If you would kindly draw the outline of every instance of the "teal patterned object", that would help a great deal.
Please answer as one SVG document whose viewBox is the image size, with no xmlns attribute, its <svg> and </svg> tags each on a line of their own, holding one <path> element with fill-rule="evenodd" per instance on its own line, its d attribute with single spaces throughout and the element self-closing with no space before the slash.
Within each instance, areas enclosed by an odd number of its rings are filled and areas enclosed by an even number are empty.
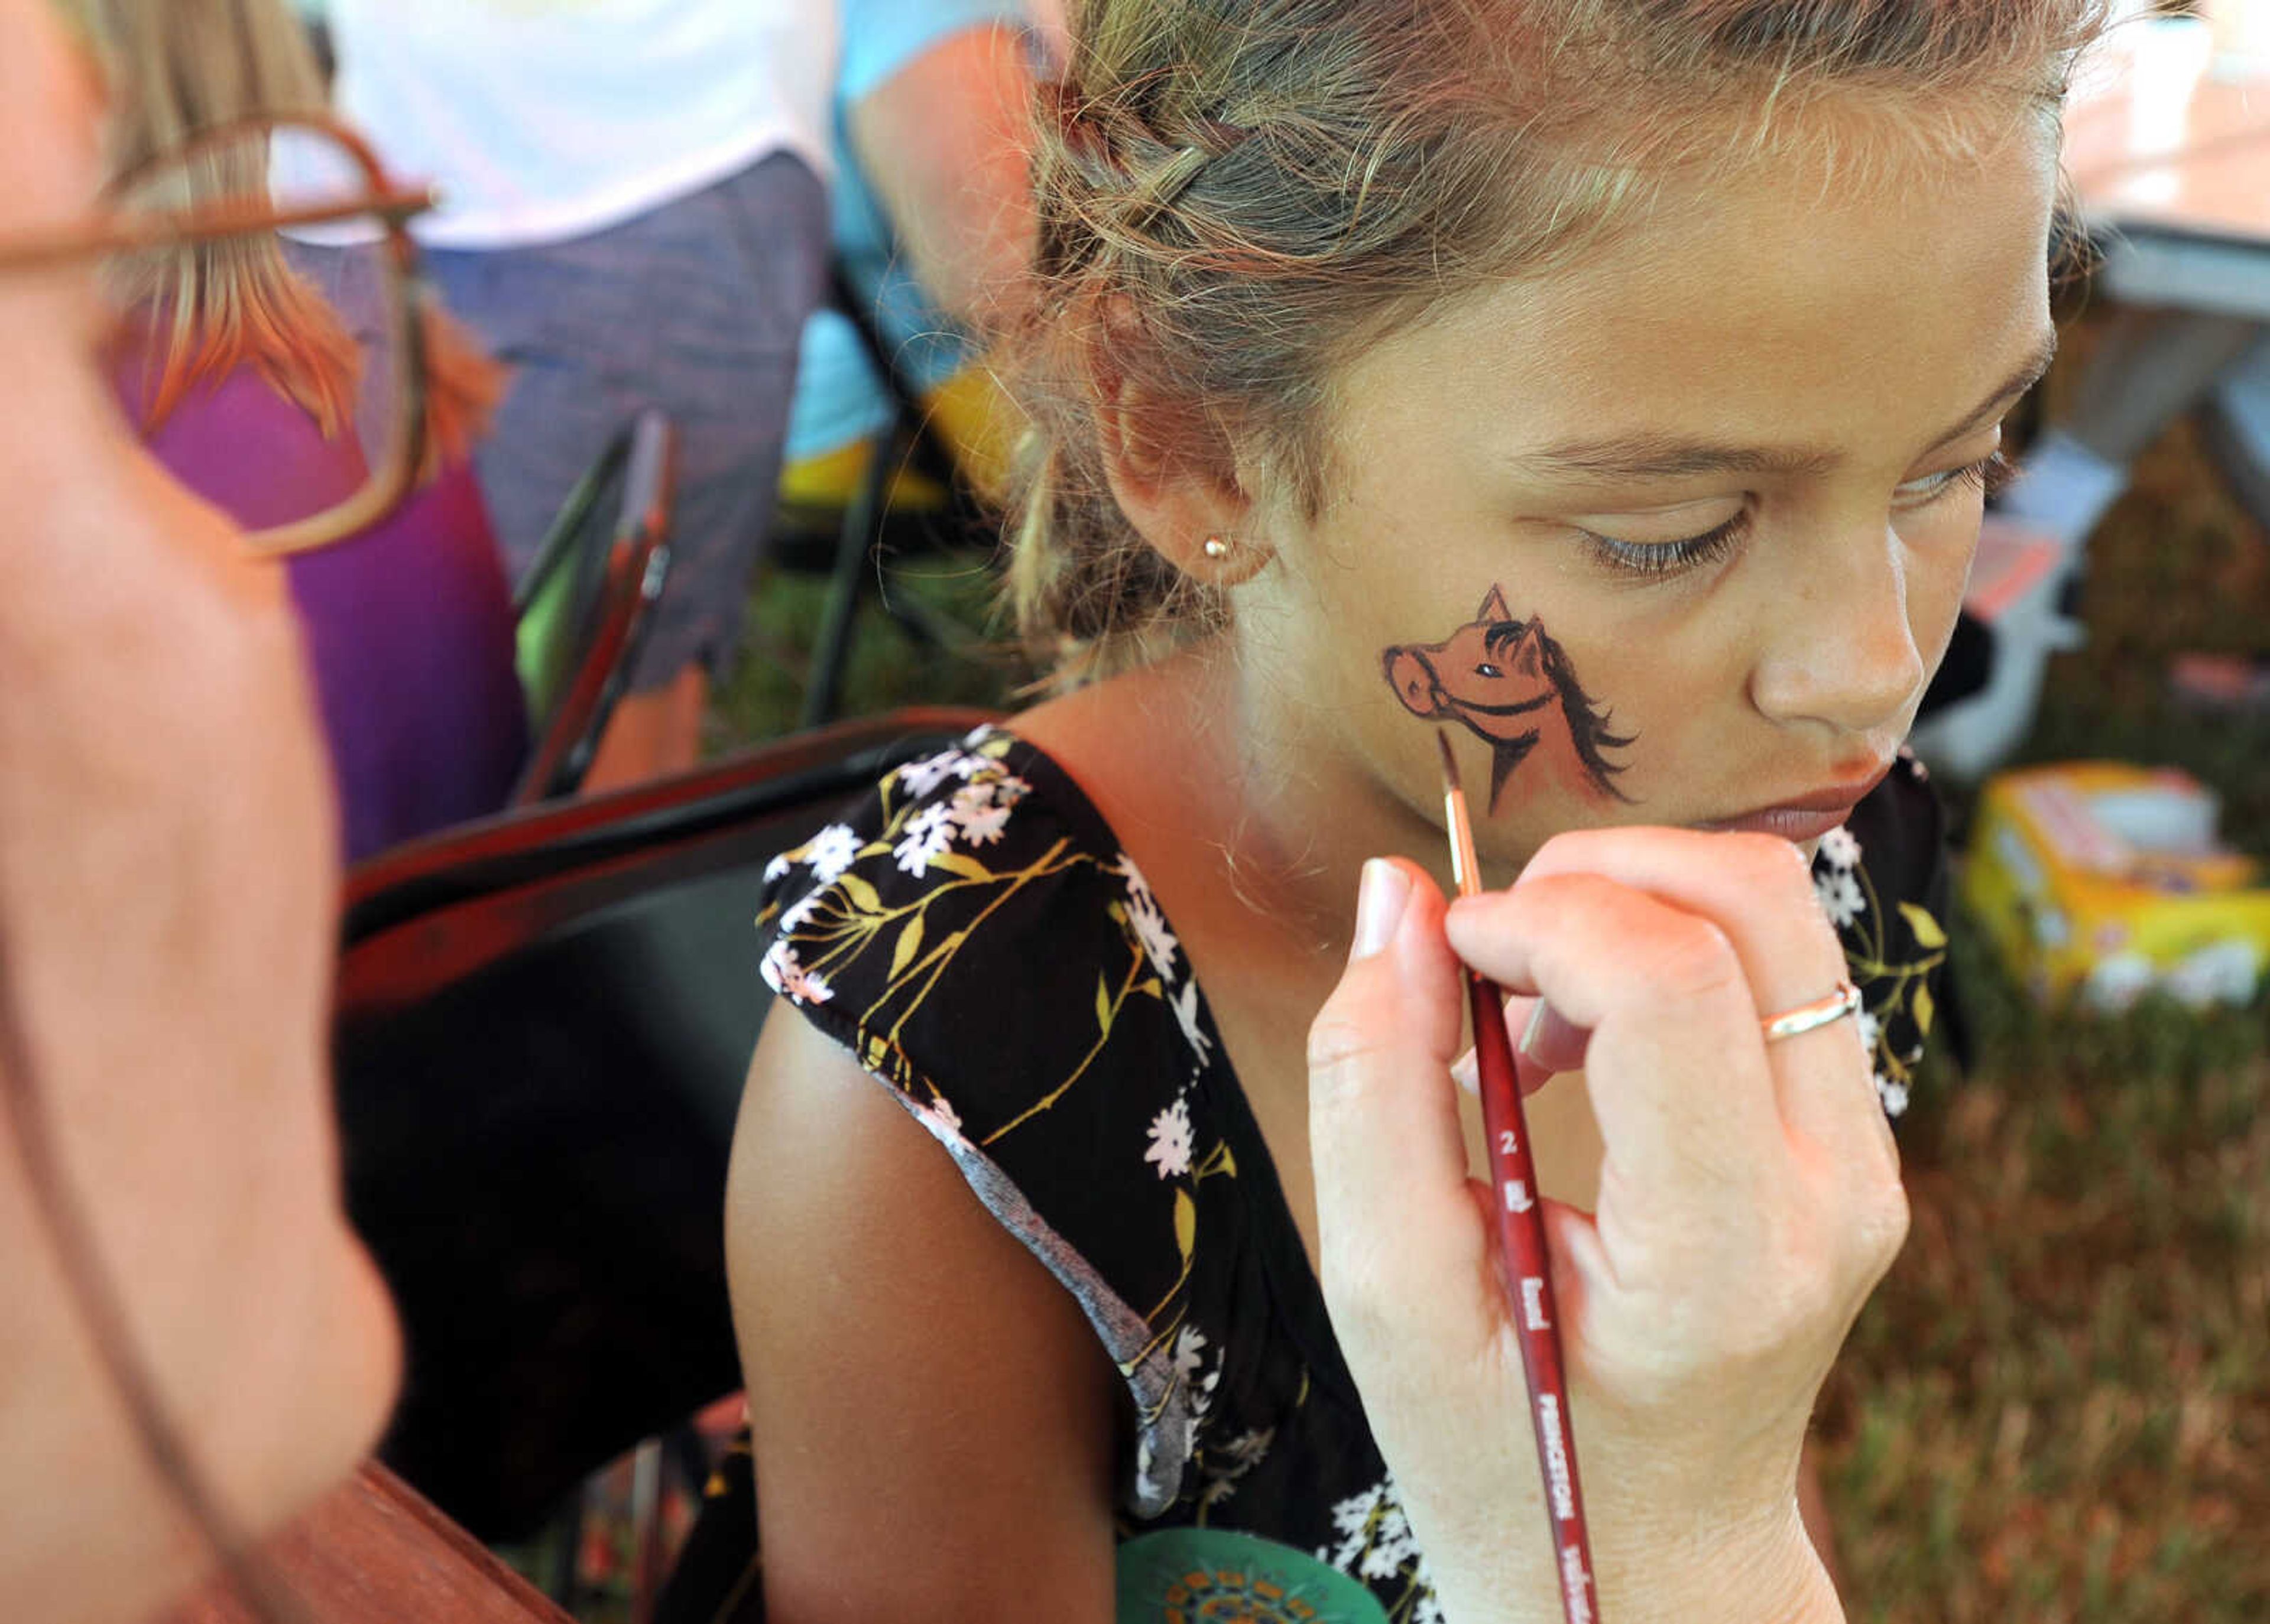
<svg viewBox="0 0 2270 1624">
<path fill-rule="evenodd" d="M 1299 1549 L 1249 1535 L 1194 1527 L 1161 1531 L 1127 1542 L 1117 1552 L 1117 1624 L 1391 1624 L 1382 1603 L 1363 1585 Z"/>
</svg>

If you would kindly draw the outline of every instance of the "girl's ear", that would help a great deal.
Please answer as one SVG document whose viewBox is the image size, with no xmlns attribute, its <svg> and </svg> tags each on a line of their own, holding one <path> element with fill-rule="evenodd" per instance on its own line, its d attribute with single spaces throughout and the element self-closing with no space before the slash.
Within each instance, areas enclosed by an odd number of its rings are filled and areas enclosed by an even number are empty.
<svg viewBox="0 0 2270 1624">
<path fill-rule="evenodd" d="M 1218 419 L 1196 403 L 1173 399 L 1141 380 L 1131 345 L 1140 343 L 1136 322 L 1124 307 L 1106 304 L 1091 354 L 1096 424 L 1104 473 L 1116 506 L 1151 546 L 1187 575 L 1211 585 L 1230 587 L 1249 580 L 1268 563 L 1271 551 L 1252 532 L 1257 508 L 1238 476 L 1235 450 Z"/>
</svg>

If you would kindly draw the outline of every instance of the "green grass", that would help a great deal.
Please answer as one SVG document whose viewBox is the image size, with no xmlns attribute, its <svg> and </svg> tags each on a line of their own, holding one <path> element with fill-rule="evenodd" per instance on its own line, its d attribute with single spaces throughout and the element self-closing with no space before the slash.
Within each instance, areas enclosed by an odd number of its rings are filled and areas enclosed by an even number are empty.
<svg viewBox="0 0 2270 1624">
<path fill-rule="evenodd" d="M 975 547 L 916 556 L 894 564 L 863 601 L 842 699 L 842 715 L 861 715 L 906 704 L 953 704 L 1007 708 L 1027 672 L 1008 650 L 987 550 Z M 733 678 L 714 695 L 706 743 L 719 753 L 777 735 L 796 726 L 827 585 L 824 576 L 774 568 L 760 575 L 750 596 L 742 658 Z M 886 604 L 906 604 L 941 623 L 949 638 L 945 648 L 926 646 L 894 619 Z"/>
<path fill-rule="evenodd" d="M 1881 1620 L 2256 1620 L 2270 1614 L 2270 1550 L 2261 1489 L 2270 1443 L 2270 1073 L 2261 1008 L 2203 1019 L 2161 1004 L 2111 1022 L 2035 1010 L 1967 931 L 1958 933 L 1954 968 L 1978 1029 L 1979 1054 L 1968 1077 L 1940 1066 L 1901 1128 L 1916 1222 L 1906 1252 L 1864 1315 L 1824 1399 L 1820 1430 L 1855 1617 Z"/>
<path fill-rule="evenodd" d="M 1916 1214 L 1910 1243 L 1859 1323 L 1823 1398 L 1818 1430 L 1853 1617 L 1871 1620 L 2210 1623 L 2270 1619 L 2270 1056 L 2265 1007 L 2202 1018 L 2159 1004 L 2113 1020 L 2034 1008 L 1959 919 L 1952 970 L 1978 1040 L 1970 1073 L 1933 1064 L 1901 1130 Z M 2270 547 L 2215 485 L 2186 430 L 2153 452 L 2092 548 L 2088 650 L 2059 661 L 2027 758 L 2108 757 L 2186 766 L 2223 793 L 2227 835 L 2270 857 L 2270 723 L 2186 715 L 2164 695 L 2168 657 L 2186 649 L 2270 655 Z M 712 718 L 717 745 L 773 735 L 791 723 L 820 587 L 808 578 L 772 576 L 753 595 L 750 658 Z M 1008 661 L 916 649 L 871 606 L 847 700 L 857 710 L 904 702 L 1006 703 L 1018 675 Z M 982 556 L 894 571 L 892 586 L 986 632 L 987 577 Z M 2067 368 L 2086 358 L 2089 323 L 2069 343 Z"/>
</svg>

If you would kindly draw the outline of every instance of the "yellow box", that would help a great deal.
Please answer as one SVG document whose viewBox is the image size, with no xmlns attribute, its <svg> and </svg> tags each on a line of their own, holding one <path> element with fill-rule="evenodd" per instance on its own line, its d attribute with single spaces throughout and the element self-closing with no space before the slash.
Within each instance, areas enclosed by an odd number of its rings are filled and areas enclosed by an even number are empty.
<svg viewBox="0 0 2270 1624">
<path fill-rule="evenodd" d="M 2125 1008 L 2148 990 L 2159 990 L 2193 1007 L 2250 1002 L 2270 960 L 2270 896 L 2253 862 L 2221 846 L 2215 836 L 2220 802 L 2212 791 L 2180 770 L 2079 761 L 1998 775 L 1984 788 L 1962 884 L 1966 902 L 2022 983 L 2045 1002 L 2079 989 L 2085 1002 L 2107 1011 Z"/>
</svg>

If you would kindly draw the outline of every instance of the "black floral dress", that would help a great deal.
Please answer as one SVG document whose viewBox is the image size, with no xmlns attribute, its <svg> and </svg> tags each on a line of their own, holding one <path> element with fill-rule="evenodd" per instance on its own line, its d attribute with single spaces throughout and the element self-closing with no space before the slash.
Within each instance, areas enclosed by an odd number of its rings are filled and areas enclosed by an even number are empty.
<svg viewBox="0 0 2270 1624">
<path fill-rule="evenodd" d="M 857 1057 L 953 1160 L 982 1202 L 1072 1293 L 1126 1382 L 1134 1432 L 1119 1489 L 1121 1619 L 1423 1621 L 1439 1618 L 1425 1568 L 1368 1426 L 1270 1158 L 1170 922 L 1096 810 L 1052 760 L 1006 731 L 986 728 L 943 754 L 899 768 L 840 821 L 772 864 L 762 973 L 774 990 Z M 1935 917 L 1940 825 L 1920 768 L 1906 763 L 1822 849 L 1815 880 L 1845 938 L 1887 1105 L 1897 1111 L 1932 1017 L 1932 986 L 1945 945 Z"/>
</svg>

